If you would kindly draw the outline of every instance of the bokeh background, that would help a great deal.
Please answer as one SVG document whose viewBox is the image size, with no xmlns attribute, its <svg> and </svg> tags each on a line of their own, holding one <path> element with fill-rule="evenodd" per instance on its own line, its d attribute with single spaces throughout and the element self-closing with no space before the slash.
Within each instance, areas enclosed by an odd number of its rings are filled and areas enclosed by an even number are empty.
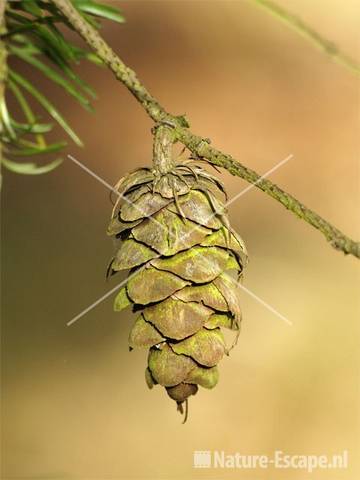
<svg viewBox="0 0 360 480">
<path fill-rule="evenodd" d="M 128 352 L 127 335 L 134 319 L 130 312 L 115 314 L 112 310 L 113 295 L 69 328 L 65 323 L 117 284 L 118 278 L 105 283 L 104 272 L 114 247 L 105 233 L 111 209 L 107 189 L 67 159 L 54 173 L 36 177 L 5 174 L 2 196 L 2 284 L 3 478 L 64 479 L 305 479 L 311 476 L 299 470 L 204 470 L 192 468 L 193 450 L 223 450 L 227 453 L 270 454 L 277 449 L 290 453 L 327 454 L 349 451 L 349 469 L 342 471 L 316 471 L 311 479 L 358 479 L 356 456 L 359 452 L 359 262 L 333 250 L 318 232 L 286 211 L 282 206 L 255 188 L 230 206 L 230 214 L 234 227 L 246 240 L 251 257 L 244 284 L 294 323 L 290 327 L 243 291 L 243 327 L 238 347 L 221 364 L 221 380 L 214 391 L 202 390 L 190 401 L 190 420 L 183 426 L 174 404 L 159 387 L 149 391 L 144 383 L 145 351 Z M 291 153 L 295 157 L 272 176 L 274 181 L 353 237 L 359 237 L 359 80 L 274 18 L 245 1 L 114 1 L 123 8 L 127 21 L 123 26 L 105 24 L 103 35 L 170 112 L 188 115 L 193 131 L 211 138 L 214 144 L 262 174 Z M 113 185 L 127 171 L 151 162 L 151 122 L 125 88 L 114 80 L 108 71 L 83 64 L 80 71 L 98 91 L 95 116 L 87 114 L 45 80 L 36 77 L 37 85 L 53 98 L 85 142 L 84 150 L 69 145 L 68 151 Z M 359 38 L 360 4 L 354 0 L 282 0 L 284 6 L 296 12 L 359 61 Z M 246 187 L 246 183 L 225 173 L 221 174 L 231 196 Z"/>
</svg>

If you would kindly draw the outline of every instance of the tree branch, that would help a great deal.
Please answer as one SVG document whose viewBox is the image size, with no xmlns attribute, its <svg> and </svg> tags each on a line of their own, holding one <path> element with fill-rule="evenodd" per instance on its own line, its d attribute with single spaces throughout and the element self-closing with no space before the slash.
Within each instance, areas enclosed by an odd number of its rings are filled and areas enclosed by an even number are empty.
<svg viewBox="0 0 360 480">
<path fill-rule="evenodd" d="M 360 75 L 360 64 L 339 50 L 337 46 L 326 38 L 321 35 L 299 17 L 286 10 L 271 0 L 249 0 L 251 1 L 285 23 L 289 27 L 296 31 L 301 35 L 313 43 L 317 47 L 328 55 L 333 58 L 333 60 L 342 65 L 357 75 Z"/>
<path fill-rule="evenodd" d="M 68 20 L 73 27 L 96 53 L 101 60 L 105 63 L 114 74 L 116 78 L 122 82 L 134 96 L 153 120 L 158 123 L 164 123 L 173 126 L 176 138 L 188 148 L 194 155 L 206 159 L 210 163 L 226 169 L 232 174 L 241 178 L 252 184 L 278 201 L 289 210 L 323 233 L 332 246 L 337 249 L 360 258 L 360 243 L 355 241 L 348 237 L 335 227 L 269 180 L 261 178 L 259 174 L 238 162 L 233 157 L 218 150 L 211 146 L 208 139 L 195 135 L 188 129 L 189 125 L 183 116 L 175 116 L 168 113 L 148 91 L 138 78 L 135 72 L 126 65 L 115 53 L 94 28 L 90 25 L 85 20 L 73 6 L 70 0 L 51 0 Z"/>
</svg>

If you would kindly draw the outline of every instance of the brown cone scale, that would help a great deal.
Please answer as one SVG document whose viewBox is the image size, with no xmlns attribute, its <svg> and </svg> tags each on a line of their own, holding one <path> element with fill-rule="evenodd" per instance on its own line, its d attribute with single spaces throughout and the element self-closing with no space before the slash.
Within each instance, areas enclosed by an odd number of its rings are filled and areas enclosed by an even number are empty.
<svg viewBox="0 0 360 480">
<path fill-rule="evenodd" d="M 196 393 L 199 386 L 210 389 L 216 385 L 219 375 L 217 366 L 222 357 L 229 353 L 221 330 L 225 328 L 239 332 L 241 317 L 238 283 L 247 261 L 247 252 L 243 241 L 230 227 L 222 199 L 224 191 L 221 182 L 193 159 L 170 166 L 166 171 L 144 168 L 135 170 L 117 184 L 120 197 L 114 208 L 108 231 L 116 240 L 117 248 L 109 268 L 110 276 L 121 270 L 130 269 L 128 282 L 119 292 L 115 300 L 114 310 L 119 311 L 131 305 L 138 315 L 129 337 L 129 347 L 134 348 L 149 348 L 146 382 L 150 388 L 157 384 L 163 386 L 182 412 L 182 403 Z"/>
</svg>

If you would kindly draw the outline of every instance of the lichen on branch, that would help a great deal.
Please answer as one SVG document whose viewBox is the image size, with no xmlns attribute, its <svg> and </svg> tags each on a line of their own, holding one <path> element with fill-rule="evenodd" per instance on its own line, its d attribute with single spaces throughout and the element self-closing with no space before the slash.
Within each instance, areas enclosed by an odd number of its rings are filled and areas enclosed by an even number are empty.
<svg viewBox="0 0 360 480">
<path fill-rule="evenodd" d="M 360 258 L 360 242 L 354 241 L 313 211 L 289 194 L 268 179 L 262 179 L 260 175 L 236 160 L 230 155 L 222 152 L 213 147 L 208 139 L 196 135 L 192 133 L 186 120 L 183 116 L 176 116 L 168 113 L 158 101 L 146 88 L 139 79 L 134 71 L 125 64 L 100 35 L 79 13 L 73 6 L 70 0 L 51 0 L 63 14 L 73 27 L 98 56 L 109 68 L 118 80 L 122 82 L 143 107 L 152 120 L 158 123 L 164 123 L 173 127 L 176 138 L 188 148 L 195 156 L 205 159 L 212 164 L 224 168 L 233 175 L 241 178 L 252 184 L 279 202 L 297 216 L 320 231 L 334 248 L 348 254 Z"/>
</svg>

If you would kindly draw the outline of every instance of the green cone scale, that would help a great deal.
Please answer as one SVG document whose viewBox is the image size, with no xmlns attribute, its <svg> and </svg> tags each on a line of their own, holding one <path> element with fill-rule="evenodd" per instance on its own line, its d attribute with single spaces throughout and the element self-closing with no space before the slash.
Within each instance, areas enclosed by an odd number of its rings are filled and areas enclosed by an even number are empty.
<svg viewBox="0 0 360 480">
<path fill-rule="evenodd" d="M 112 275 L 119 271 L 129 270 L 129 279 L 115 299 L 114 310 L 120 311 L 131 305 L 137 316 L 129 336 L 129 348 L 145 348 L 149 350 L 145 378 L 150 389 L 157 384 L 163 386 L 182 412 L 182 403 L 196 393 L 199 386 L 210 389 L 217 384 L 219 375 L 217 365 L 229 349 L 226 345 L 223 334 L 223 328 L 233 330 L 236 338 L 240 328 L 241 314 L 237 284 L 248 259 L 243 240 L 230 228 L 224 205 L 224 188 L 218 179 L 203 168 L 198 161 L 187 160 L 159 173 L 158 169 L 142 168 L 131 173 L 120 181 L 117 186 L 120 196 L 114 207 L 108 233 L 115 238 L 116 251 L 107 272 Z"/>
</svg>

